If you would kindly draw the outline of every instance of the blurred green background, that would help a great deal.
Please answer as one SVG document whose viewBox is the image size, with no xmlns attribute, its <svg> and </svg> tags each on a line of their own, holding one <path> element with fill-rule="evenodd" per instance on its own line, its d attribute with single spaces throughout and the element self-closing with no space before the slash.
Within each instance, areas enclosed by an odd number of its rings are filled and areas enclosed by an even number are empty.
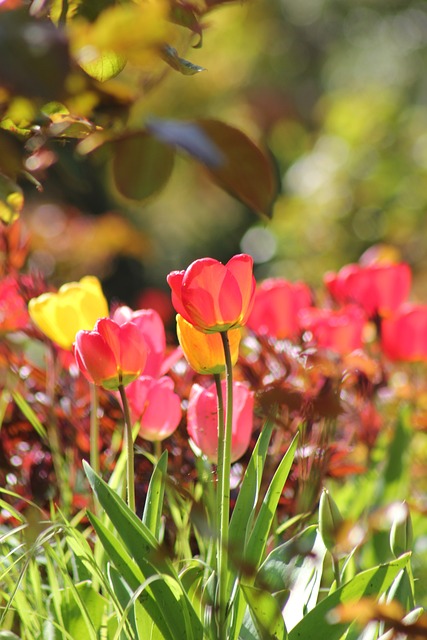
<svg viewBox="0 0 427 640">
<path fill-rule="evenodd" d="M 103 277 L 108 294 L 134 304 L 139 290 L 150 285 L 164 287 L 167 272 L 184 267 L 194 259 L 208 255 L 224 261 L 240 250 L 254 255 L 257 278 L 276 275 L 320 285 L 324 272 L 358 259 L 364 251 L 374 244 L 392 245 L 403 259 L 409 261 L 416 275 L 415 298 L 427 300 L 427 248 L 426 237 L 427 179 L 427 3 L 423 1 L 391 0 L 252 0 L 246 3 L 228 3 L 207 14 L 202 48 L 187 48 L 186 57 L 207 70 L 190 78 L 171 71 L 132 106 L 129 125 L 140 126 L 148 115 L 170 118 L 214 117 L 236 126 L 273 153 L 281 186 L 271 221 L 260 218 L 210 182 L 199 165 L 180 156 L 167 187 L 155 198 L 141 204 L 124 200 L 115 192 L 108 169 L 91 157 L 77 159 L 70 144 L 57 150 L 61 160 L 49 170 L 42 195 L 28 188 L 25 216 L 34 234 L 32 264 L 58 283 L 92 272 Z"/>
</svg>

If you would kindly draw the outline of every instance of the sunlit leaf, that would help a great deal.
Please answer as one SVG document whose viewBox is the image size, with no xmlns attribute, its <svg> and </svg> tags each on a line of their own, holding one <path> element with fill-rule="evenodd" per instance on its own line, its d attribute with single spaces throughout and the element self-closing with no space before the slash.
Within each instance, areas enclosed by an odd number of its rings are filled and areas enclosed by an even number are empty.
<svg viewBox="0 0 427 640">
<path fill-rule="evenodd" d="M 91 55 L 81 58 L 79 62 L 84 71 L 93 78 L 101 82 L 104 82 L 116 76 L 123 70 L 126 65 L 127 60 L 124 56 L 119 55 L 112 51 L 99 53 L 95 50 L 92 57 Z"/>
<path fill-rule="evenodd" d="M 0 220 L 8 225 L 18 218 L 24 203 L 24 197 L 22 191 L 18 185 L 8 178 L 0 173 Z"/>
<path fill-rule="evenodd" d="M 230 125 L 214 120 L 197 120 L 196 124 L 205 132 L 224 156 L 224 163 L 216 168 L 208 167 L 208 173 L 217 184 L 257 213 L 271 217 L 272 207 L 278 192 L 278 184 L 275 167 L 269 156 L 263 151 L 243 133 Z"/>
<path fill-rule="evenodd" d="M 174 151 L 170 146 L 166 145 L 147 132 L 141 131 L 112 142 L 113 154 L 113 161 L 112 166 L 114 181 L 119 192 L 127 198 L 138 200 L 146 199 L 164 187 L 170 177 L 174 162 Z"/>
<path fill-rule="evenodd" d="M 255 626 L 257 629 L 261 640 L 284 640 L 288 637 L 279 606 L 273 595 L 263 590 L 247 585 L 242 584 L 241 587 L 250 610 Z"/>
</svg>

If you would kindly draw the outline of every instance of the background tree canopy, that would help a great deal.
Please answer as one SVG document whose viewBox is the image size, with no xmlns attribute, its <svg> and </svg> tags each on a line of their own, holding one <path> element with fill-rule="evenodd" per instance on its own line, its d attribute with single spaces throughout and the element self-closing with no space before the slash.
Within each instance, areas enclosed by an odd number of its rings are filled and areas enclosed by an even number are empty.
<svg viewBox="0 0 427 640">
<path fill-rule="evenodd" d="M 91 272 L 102 277 L 109 295 L 134 304 L 143 287 L 163 285 L 165 273 L 205 254 L 224 260 L 239 249 L 254 254 L 258 276 L 279 275 L 317 285 L 325 271 L 357 259 L 371 245 L 390 245 L 415 269 L 417 296 L 426 296 L 423 274 L 427 268 L 425 213 L 427 202 L 427 88 L 425 76 L 427 29 L 427 7 L 424 1 L 262 0 L 234 4 L 219 0 L 114 2 L 110 0 L 33 1 L 3 0 L 0 4 L 0 203 L 2 220 L 9 221 L 21 211 L 32 231 L 33 265 L 58 283 Z"/>
</svg>

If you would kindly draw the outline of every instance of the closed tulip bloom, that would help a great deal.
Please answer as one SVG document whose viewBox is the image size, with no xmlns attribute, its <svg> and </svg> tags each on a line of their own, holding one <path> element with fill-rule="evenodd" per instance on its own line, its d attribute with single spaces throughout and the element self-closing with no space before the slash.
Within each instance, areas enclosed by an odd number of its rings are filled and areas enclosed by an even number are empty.
<svg viewBox="0 0 427 640">
<path fill-rule="evenodd" d="M 199 373 L 204 374 L 217 374 L 225 371 L 225 360 L 223 344 L 219 333 L 204 333 L 198 330 L 191 324 L 184 319 L 181 315 L 177 314 L 177 331 L 178 339 L 185 357 L 190 366 Z M 233 366 L 237 363 L 241 334 L 241 329 L 231 329 L 228 335 L 232 362 Z"/>
<path fill-rule="evenodd" d="M 354 305 L 349 305 L 339 310 L 322 309 L 312 307 L 301 310 L 299 314 L 299 321 L 302 330 L 310 332 L 314 340 L 318 347 L 332 350 L 342 355 L 347 354 L 363 346 L 362 336 L 366 321 L 366 317 L 362 309 Z"/>
<path fill-rule="evenodd" d="M 148 349 L 146 364 L 144 370 L 144 375 L 156 377 L 160 375 L 163 362 L 164 362 L 166 349 L 166 340 L 164 324 L 158 312 L 153 309 L 143 309 L 135 311 L 126 306 L 118 307 L 113 315 L 113 320 L 119 324 L 130 321 L 136 325 L 140 331 L 144 339 Z"/>
<path fill-rule="evenodd" d="M 185 271 L 174 271 L 168 275 L 167 280 L 172 290 L 172 302 L 177 313 L 199 330 L 208 333 L 217 332 L 239 327 L 245 324 L 252 307 L 256 284 L 253 274 L 253 260 L 249 255 L 240 254 L 231 258 L 226 265 L 211 258 L 205 258 L 194 261 Z"/>
<path fill-rule="evenodd" d="M 170 436 L 176 429 L 180 422 L 182 414 L 180 397 L 174 391 L 174 384 L 171 378 L 165 376 L 158 379 L 143 375 L 130 384 L 127 389 L 127 395 L 132 421 L 140 423 L 139 435 L 149 441 L 161 441 Z"/>
<path fill-rule="evenodd" d="M 262 282 L 256 291 L 253 309 L 248 318 L 247 325 L 251 330 L 260 335 L 264 335 L 278 339 L 284 339 L 297 337 L 299 331 L 298 316 L 300 309 L 310 306 L 312 302 L 312 295 L 308 286 L 302 282 L 292 283 L 282 278 L 271 278 Z"/>
<path fill-rule="evenodd" d="M 187 427 L 188 433 L 194 443 L 211 462 L 217 463 L 218 451 L 217 399 L 215 383 L 206 388 L 194 383 L 190 393 L 187 415 Z M 231 447 L 231 462 L 235 461 L 243 455 L 249 447 L 253 426 L 254 394 L 242 382 L 233 382 L 233 417 Z M 222 384 L 223 394 L 226 394 L 226 384 L 223 380 Z"/>
<path fill-rule="evenodd" d="M 389 317 L 384 319 L 381 324 L 381 346 L 384 353 L 390 360 L 415 361 L 427 361 L 427 305 L 420 305 L 407 303 L 400 308 L 396 313 Z"/>
<path fill-rule="evenodd" d="M 108 316 L 109 311 L 107 302 L 103 294 L 99 280 L 93 276 L 86 276 L 78 282 L 74 282 L 63 285 L 56 293 L 46 293 L 36 298 L 31 299 L 28 306 L 30 316 L 35 325 L 49 338 L 61 347 L 70 351 L 78 331 L 83 330 L 92 330 L 98 318 Z"/>
<path fill-rule="evenodd" d="M 411 285 L 411 274 L 409 266 L 403 263 L 397 264 L 370 264 L 366 266 L 351 264 L 344 267 L 337 273 L 326 273 L 324 280 L 326 285 L 333 298 L 341 304 L 354 303 L 362 307 L 370 318 L 376 315 L 385 316 L 394 311 L 407 299 Z"/>
<path fill-rule="evenodd" d="M 147 355 L 147 348 L 137 327 L 131 322 L 120 325 L 108 318 L 101 318 L 96 324 L 93 331 L 78 331 L 74 346 L 74 354 L 78 365 L 83 374 L 90 382 L 108 389 L 118 389 L 121 385 L 125 386 L 137 378 L 143 371 Z"/>
</svg>

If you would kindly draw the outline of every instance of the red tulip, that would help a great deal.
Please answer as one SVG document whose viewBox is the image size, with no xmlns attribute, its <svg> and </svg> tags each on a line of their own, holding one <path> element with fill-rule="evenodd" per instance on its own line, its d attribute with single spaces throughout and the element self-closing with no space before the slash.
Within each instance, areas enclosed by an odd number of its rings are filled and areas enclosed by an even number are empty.
<svg viewBox="0 0 427 640">
<path fill-rule="evenodd" d="M 120 325 L 108 318 L 98 320 L 93 331 L 78 331 L 74 345 L 74 353 L 78 366 L 87 379 L 91 382 L 109 389 L 118 389 L 119 386 L 128 384 L 139 376 L 144 368 L 147 356 L 147 348 L 139 330 L 137 326 L 130 322 Z"/>
<path fill-rule="evenodd" d="M 427 361 L 427 305 L 419 305 L 407 303 L 400 308 L 396 313 L 389 317 L 384 319 L 381 324 L 381 344 L 384 354 L 391 360 L 416 361 Z"/>
<path fill-rule="evenodd" d="M 247 321 L 247 326 L 257 334 L 264 335 L 279 339 L 293 338 L 298 334 L 299 328 L 297 315 L 300 309 L 310 306 L 312 297 L 309 287 L 303 283 L 292 283 L 280 278 L 270 278 L 261 283 L 256 292 L 253 308 Z"/>
<path fill-rule="evenodd" d="M 148 348 L 147 359 L 144 369 L 144 375 L 156 377 L 160 375 L 163 362 L 165 357 L 166 347 L 166 341 L 164 325 L 160 316 L 154 309 L 144 309 L 135 311 L 125 306 L 118 307 L 113 315 L 113 320 L 120 325 L 126 322 L 131 322 L 138 327 Z"/>
<path fill-rule="evenodd" d="M 190 437 L 196 445 L 210 461 L 217 463 L 218 447 L 217 410 L 217 397 L 215 383 L 206 388 L 194 383 L 190 393 L 187 416 L 187 429 Z M 249 446 L 253 427 L 254 394 L 242 382 L 233 382 L 233 416 L 231 450 L 231 459 L 233 463 L 244 454 Z M 226 384 L 223 380 L 222 385 L 224 397 L 226 392 Z"/>
<path fill-rule="evenodd" d="M 408 297 L 411 284 L 411 273 L 408 264 L 401 263 L 399 264 L 371 264 L 367 266 L 351 264 L 344 267 L 337 273 L 327 273 L 324 278 L 325 283 L 332 297 L 340 304 L 353 303 L 360 305 L 370 318 L 378 314 L 384 316 L 396 310 Z"/>
<path fill-rule="evenodd" d="M 252 272 L 253 264 L 252 258 L 244 253 L 232 257 L 225 266 L 218 261 L 211 258 L 205 258 L 194 261 L 185 271 L 174 271 L 168 275 L 167 280 L 172 290 L 172 302 L 176 310 L 182 317 L 199 330 L 207 333 L 220 331 L 224 331 L 244 325 L 251 310 L 254 297 L 256 283 Z"/>
<path fill-rule="evenodd" d="M 311 333 L 318 347 L 323 348 L 330 349 L 344 355 L 358 348 L 362 347 L 362 335 L 366 320 L 364 312 L 358 307 L 354 305 L 350 305 L 339 310 L 322 309 L 313 307 L 304 309 L 300 311 L 299 316 L 300 325 L 303 330 Z"/>
<path fill-rule="evenodd" d="M 179 425 L 182 416 L 180 398 L 174 391 L 174 384 L 171 378 L 165 376 L 159 379 L 143 375 L 129 385 L 127 389 L 127 395 L 131 416 L 133 422 L 140 421 L 139 435 L 148 441 L 161 441 L 170 436 Z"/>
<path fill-rule="evenodd" d="M 17 280 L 11 276 L 6 276 L 0 283 L 0 332 L 7 332 L 16 331 L 24 328 L 29 322 L 29 315 L 27 310 L 27 306 L 19 292 Z"/>
</svg>

